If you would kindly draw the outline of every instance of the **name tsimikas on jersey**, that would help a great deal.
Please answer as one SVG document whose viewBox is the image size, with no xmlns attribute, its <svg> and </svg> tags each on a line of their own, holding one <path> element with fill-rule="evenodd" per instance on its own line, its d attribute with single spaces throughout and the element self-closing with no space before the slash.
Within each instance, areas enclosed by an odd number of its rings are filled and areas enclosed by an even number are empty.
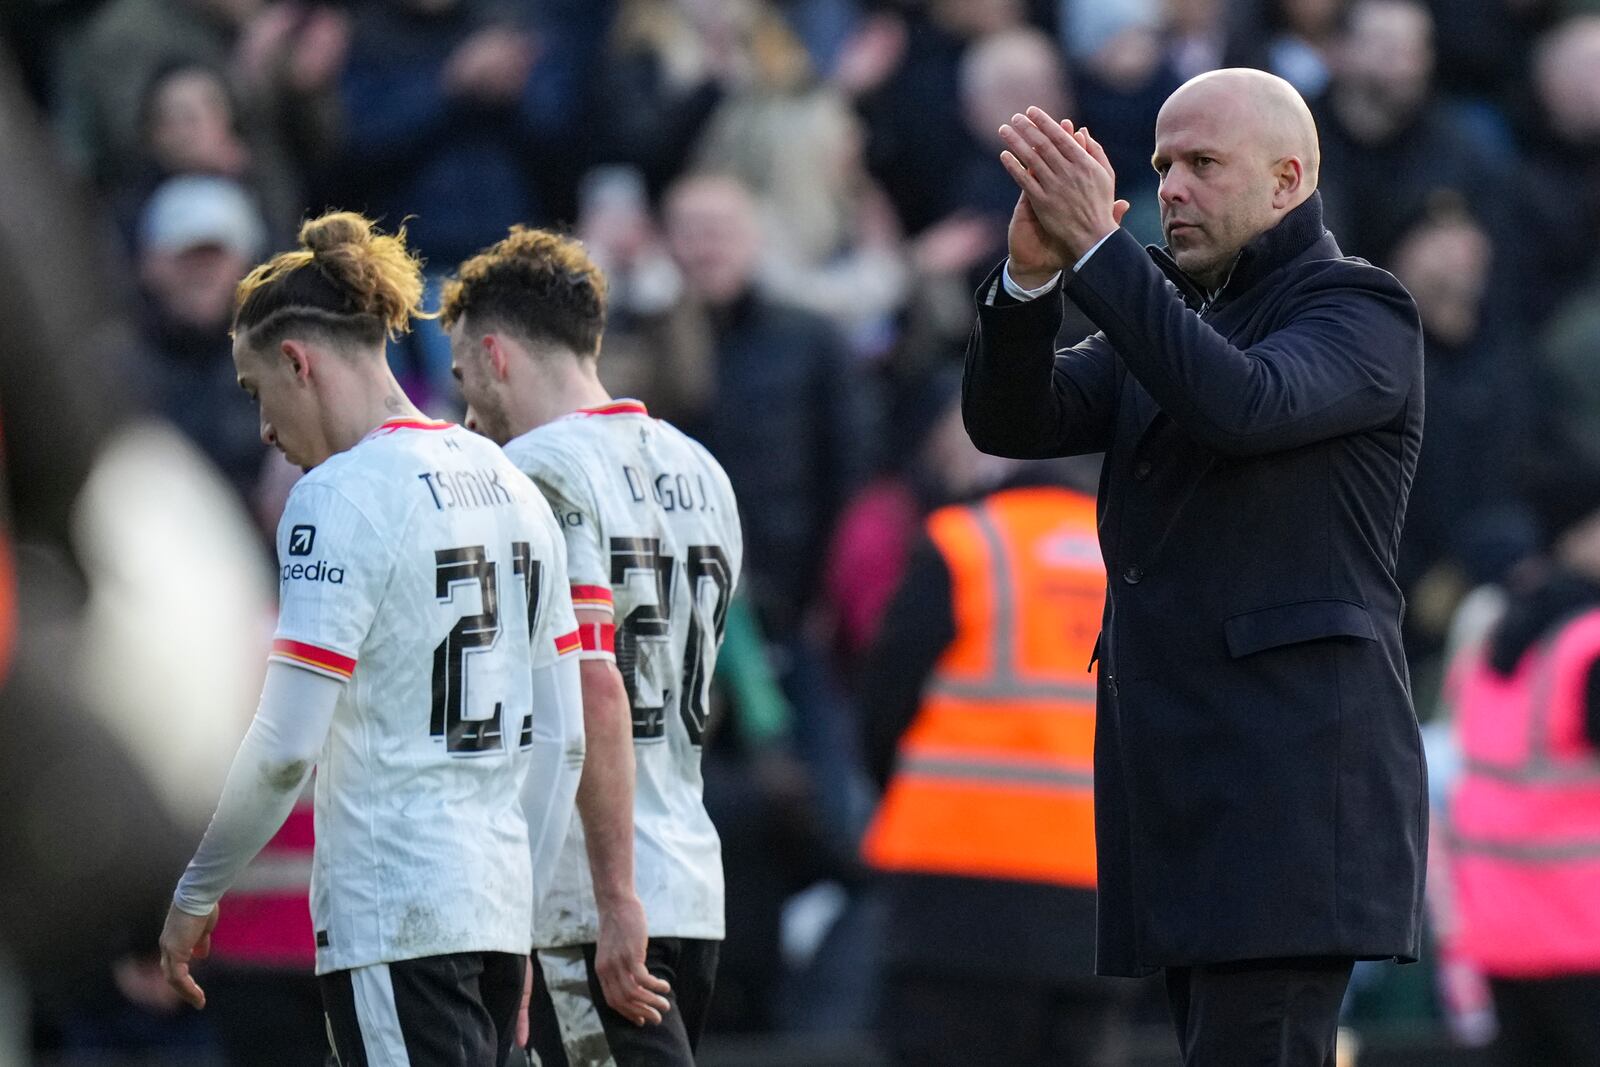
<svg viewBox="0 0 1600 1067">
<path fill-rule="evenodd" d="M 501 470 L 491 468 L 479 468 L 474 470 L 445 471 L 441 470 L 421 474 L 417 476 L 428 489 L 437 510 L 499 506 L 512 503 L 518 499 L 502 482 Z"/>
</svg>

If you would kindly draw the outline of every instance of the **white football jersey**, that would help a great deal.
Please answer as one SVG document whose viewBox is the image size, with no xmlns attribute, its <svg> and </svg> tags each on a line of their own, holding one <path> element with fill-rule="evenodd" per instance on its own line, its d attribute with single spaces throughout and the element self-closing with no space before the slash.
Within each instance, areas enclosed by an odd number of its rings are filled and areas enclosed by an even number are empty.
<svg viewBox="0 0 1600 1067">
<path fill-rule="evenodd" d="M 652 936 L 720 940 L 724 935 L 724 895 L 719 838 L 702 802 L 701 751 L 712 673 L 742 561 L 742 538 L 735 498 L 723 469 L 702 446 L 669 424 L 650 417 L 642 403 L 624 400 L 557 419 L 508 443 L 506 453 L 544 492 L 565 535 L 573 601 L 580 608 L 613 608 L 615 620 L 615 657 L 632 705 L 636 766 L 634 878 Z M 551 889 L 535 907 L 535 941 L 540 948 L 597 941 L 597 915 L 580 819 L 573 818 Z M 608 655 L 585 645 L 583 656 Z"/>
<path fill-rule="evenodd" d="M 521 798 L 535 727 L 531 671 L 579 647 L 565 575 L 565 550 L 548 506 L 494 445 L 452 423 L 392 419 L 350 450 L 337 454 L 298 481 L 278 530 L 281 608 L 272 657 L 348 681 L 317 766 L 311 908 L 317 943 L 317 973 L 461 951 L 527 952 L 533 890 L 528 829 Z"/>
</svg>

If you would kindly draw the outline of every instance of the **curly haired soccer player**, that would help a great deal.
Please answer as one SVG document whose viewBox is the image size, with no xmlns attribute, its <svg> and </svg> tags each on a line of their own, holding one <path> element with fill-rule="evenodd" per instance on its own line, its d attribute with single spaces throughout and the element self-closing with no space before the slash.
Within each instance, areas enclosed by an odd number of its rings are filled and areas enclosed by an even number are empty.
<svg viewBox="0 0 1600 1067">
<path fill-rule="evenodd" d="M 532 1018 L 533 1047 L 545 1065 L 691 1064 L 712 990 L 724 922 L 720 841 L 702 803 L 701 756 L 710 681 L 743 554 L 739 516 L 728 478 L 706 449 L 632 400 L 613 400 L 596 374 L 607 295 L 604 278 L 576 241 L 544 231 L 516 228 L 505 239 L 466 262 L 446 289 L 441 315 L 452 341 L 454 368 L 470 406 L 469 424 L 500 444 L 550 501 L 566 540 L 568 572 L 582 640 L 583 697 L 590 750 L 573 822 L 550 895 L 537 905 L 534 932 L 540 982 Z"/>
</svg>

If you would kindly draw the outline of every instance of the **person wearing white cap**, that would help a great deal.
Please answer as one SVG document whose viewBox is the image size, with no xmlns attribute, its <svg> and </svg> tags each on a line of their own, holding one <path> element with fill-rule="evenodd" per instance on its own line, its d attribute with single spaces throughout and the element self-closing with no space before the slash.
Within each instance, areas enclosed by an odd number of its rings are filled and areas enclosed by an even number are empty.
<svg viewBox="0 0 1600 1067">
<path fill-rule="evenodd" d="M 138 277 L 146 302 L 143 330 L 152 358 L 151 401 L 205 451 L 242 492 L 254 484 L 260 470 L 265 447 L 259 442 L 254 408 L 234 383 L 229 333 L 235 286 L 266 249 L 267 229 L 250 193 L 238 183 L 221 177 L 188 175 L 172 178 L 160 185 L 142 208 L 136 231 Z"/>
<path fill-rule="evenodd" d="M 210 244 L 218 245 L 249 261 L 257 257 L 265 250 L 266 228 L 254 201 L 245 188 L 230 179 L 206 175 L 190 174 L 171 178 L 158 187 L 147 202 L 141 214 L 139 236 L 141 248 L 175 252 Z"/>
</svg>

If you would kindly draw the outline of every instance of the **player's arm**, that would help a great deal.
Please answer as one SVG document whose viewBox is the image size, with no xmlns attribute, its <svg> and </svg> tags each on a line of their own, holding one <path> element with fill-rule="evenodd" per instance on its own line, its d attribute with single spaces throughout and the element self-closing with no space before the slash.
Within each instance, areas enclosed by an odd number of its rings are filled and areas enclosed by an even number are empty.
<svg viewBox="0 0 1600 1067">
<path fill-rule="evenodd" d="M 648 938 L 647 916 L 635 890 L 633 809 L 635 772 L 631 709 L 623 679 L 614 662 L 612 613 L 609 608 L 587 607 L 578 609 L 584 721 L 587 749 L 577 802 L 584 833 L 599 920 L 596 969 L 607 1002 L 616 1012 L 639 1024 L 659 1022 L 669 1007 L 670 984 L 650 974 L 644 963 Z M 601 591 L 609 601 L 609 591 L 578 586 L 575 595 L 596 599 Z"/>
<path fill-rule="evenodd" d="M 219 901 L 241 871 L 283 825 L 306 782 L 328 734 L 343 683 L 328 676 L 276 661 L 270 662 L 256 714 L 231 766 L 218 807 L 199 848 L 179 883 L 160 940 L 161 964 L 167 980 L 192 1007 L 204 1008 L 205 994 L 189 973 L 190 959 L 207 957 Z"/>
<path fill-rule="evenodd" d="M 187 972 L 190 958 L 206 956 L 219 898 L 283 823 L 305 783 L 329 733 L 342 688 L 356 668 L 356 656 L 371 625 L 396 557 L 366 513 L 330 483 L 309 477 L 297 484 L 288 501 L 278 531 L 278 555 L 284 576 L 281 582 L 278 629 L 258 710 L 232 766 L 216 814 L 177 890 L 161 940 L 162 964 L 169 981 L 194 1006 L 203 1007 L 205 996 Z M 337 572 L 343 580 L 325 581 L 326 575 Z"/>
<path fill-rule="evenodd" d="M 578 623 L 587 754 L 576 803 L 584 832 L 599 921 L 596 967 L 607 1002 L 623 1016 L 640 1024 L 661 1019 L 670 985 L 650 975 L 645 966 L 648 937 L 646 918 L 635 888 L 633 847 L 634 771 L 631 706 L 613 652 L 614 626 L 609 549 L 603 538 L 598 502 L 580 462 L 549 450 L 524 457 L 524 467 L 550 505 L 563 541 L 564 566 Z"/>
</svg>

